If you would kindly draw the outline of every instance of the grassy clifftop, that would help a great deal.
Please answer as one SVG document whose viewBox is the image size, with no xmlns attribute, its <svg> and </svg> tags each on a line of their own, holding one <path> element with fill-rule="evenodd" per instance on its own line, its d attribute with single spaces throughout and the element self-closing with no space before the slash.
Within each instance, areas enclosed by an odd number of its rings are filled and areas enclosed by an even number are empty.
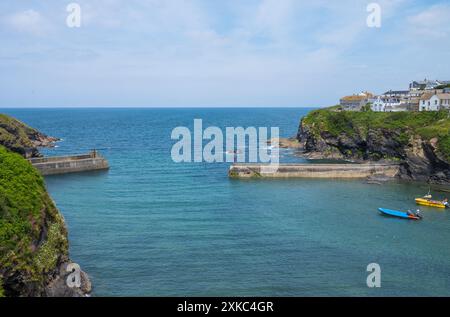
<svg viewBox="0 0 450 317">
<path fill-rule="evenodd" d="M 3 288 L 8 290 L 13 295 L 20 295 L 39 294 L 45 283 L 45 276 L 57 267 L 58 262 L 67 257 L 68 251 L 67 233 L 62 217 L 47 194 L 42 177 L 23 157 L 0 146 L 0 280 L 0 294 L 4 293 Z"/>
<path fill-rule="evenodd" d="M 313 111 L 301 120 L 298 135 L 298 139 L 303 147 L 305 156 L 314 159 L 340 159 L 363 162 L 380 161 L 393 161 L 400 165 L 399 178 L 421 181 L 446 185 L 450 185 L 450 116 L 448 111 L 432 112 L 391 112 L 387 113 L 367 111 L 357 112 L 341 111 L 338 106 Z"/>
<path fill-rule="evenodd" d="M 70 287 L 66 284 L 67 272 L 67 266 L 70 262 L 68 255 L 68 245 L 67 232 L 63 218 L 46 191 L 43 177 L 39 173 L 24 157 L 35 156 L 39 155 L 37 148 L 41 146 L 51 146 L 57 139 L 49 137 L 11 117 L 0 115 L 0 297 L 7 296 L 84 296 L 91 291 L 91 285 L 87 274 L 81 271 L 81 288 Z"/>
<path fill-rule="evenodd" d="M 338 111 L 338 106 L 329 108 L 312 111 L 302 121 L 303 128 L 308 130 L 312 135 L 319 136 L 326 132 L 331 136 L 336 137 L 344 135 L 348 137 L 354 137 L 358 136 L 363 139 L 372 131 L 395 132 L 390 134 L 396 142 L 402 145 L 407 145 L 412 136 L 416 135 L 427 141 L 435 139 L 438 152 L 450 163 L 450 117 L 448 111 L 432 112 L 374 112 L 370 111 L 364 112 Z"/>
<path fill-rule="evenodd" d="M 52 146 L 50 145 L 58 139 L 49 137 L 30 127 L 16 119 L 4 114 L 0 114 L 0 144 L 13 151 L 27 157 L 40 156 L 37 147 L 42 146 Z"/>
</svg>

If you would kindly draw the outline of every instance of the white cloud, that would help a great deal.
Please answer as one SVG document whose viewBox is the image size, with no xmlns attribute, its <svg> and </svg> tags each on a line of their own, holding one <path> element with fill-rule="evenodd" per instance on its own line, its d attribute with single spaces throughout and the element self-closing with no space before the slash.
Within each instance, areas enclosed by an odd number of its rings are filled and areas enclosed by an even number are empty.
<svg viewBox="0 0 450 317">
<path fill-rule="evenodd" d="M 413 30 L 417 35 L 433 37 L 434 38 L 442 38 L 450 35 L 450 5 L 446 4 L 441 4 L 433 6 L 426 10 L 416 15 L 409 17 L 408 20 Z"/>
<path fill-rule="evenodd" d="M 223 2 L 208 0 L 76 0 L 82 7 L 82 28 L 74 30 L 65 26 L 66 6 L 52 4 L 39 6 L 39 12 L 19 6 L 8 12 L 19 12 L 6 18 L 9 29 L 34 34 L 43 34 L 50 28 L 53 36 L 26 38 L 35 45 L 23 46 L 19 35 L 8 37 L 2 44 L 3 55 L 19 57 L 15 64 L 9 63 L 8 68 L 16 67 L 14 74 L 25 81 L 31 66 L 47 75 L 48 89 L 54 90 L 54 85 L 59 85 L 62 91 L 69 91 L 72 86 L 92 91 L 91 97 L 103 104 L 121 104 L 196 105 L 324 105 L 335 103 L 341 94 L 366 89 L 380 91 L 400 87 L 413 78 L 434 77 L 445 77 L 449 68 L 445 61 L 450 41 L 442 40 L 443 36 L 450 34 L 449 4 L 410 6 L 406 0 L 374 0 L 382 6 L 382 28 L 370 30 L 366 24 L 368 0 L 314 1 L 282 0 L 228 0 Z M 442 61 L 434 63 L 422 63 L 423 59 Z M 92 104 L 89 95 L 83 96 L 85 102 Z M 429 41 L 431 45 L 423 46 L 420 41 Z M 437 51 L 428 47 L 441 47 Z M 322 89 L 328 86 L 334 89 Z"/>
<path fill-rule="evenodd" d="M 294 2 L 291 0 L 279 1 L 281 0 L 264 0 L 257 9 L 256 22 L 257 27 L 262 30 L 268 32 L 272 36 L 276 38 L 284 36 L 288 31 L 285 27 L 289 27 L 291 15 L 293 11 Z"/>
<path fill-rule="evenodd" d="M 7 26 L 17 31 L 31 34 L 36 35 L 42 35 L 49 29 L 49 25 L 45 18 L 37 11 L 30 9 L 20 12 L 16 13 L 6 17 L 4 20 Z"/>
</svg>

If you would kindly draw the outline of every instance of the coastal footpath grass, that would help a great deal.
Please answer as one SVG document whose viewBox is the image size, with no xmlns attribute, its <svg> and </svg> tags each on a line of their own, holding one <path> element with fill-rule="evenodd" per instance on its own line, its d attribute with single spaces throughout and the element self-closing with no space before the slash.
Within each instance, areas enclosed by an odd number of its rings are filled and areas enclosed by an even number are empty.
<svg viewBox="0 0 450 317">
<path fill-rule="evenodd" d="M 437 147 L 439 152 L 450 162 L 450 115 L 448 111 L 428 112 L 380 112 L 366 111 L 362 112 L 350 111 L 339 111 L 339 106 L 316 110 L 311 112 L 304 118 L 302 122 L 312 128 L 312 134 L 319 135 L 322 131 L 326 131 L 335 137 L 344 134 L 351 136 L 356 135 L 366 135 L 369 130 L 394 130 L 399 132 L 398 141 L 403 144 L 408 144 L 411 135 L 418 135 L 425 140 L 438 139 Z"/>
<path fill-rule="evenodd" d="M 43 178 L 33 166 L 21 156 L 8 150 L 0 145 L 0 279 L 0 296 L 2 295 L 8 278 L 15 274 L 20 274 L 24 282 L 42 283 L 46 273 L 54 269 L 59 257 L 67 255 L 68 249 L 67 234 L 62 217 L 59 213 L 46 191 Z"/>
</svg>

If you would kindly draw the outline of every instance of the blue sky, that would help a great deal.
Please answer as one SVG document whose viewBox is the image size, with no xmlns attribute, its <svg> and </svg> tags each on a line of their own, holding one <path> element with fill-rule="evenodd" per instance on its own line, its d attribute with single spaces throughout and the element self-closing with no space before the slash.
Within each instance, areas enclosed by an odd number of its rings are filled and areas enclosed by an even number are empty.
<svg viewBox="0 0 450 317">
<path fill-rule="evenodd" d="M 365 1 L 361 0 L 314 0 L 91 0 L 64 1 L 3 0 L 0 4 L 0 107 L 146 107 L 177 107 L 289 106 L 303 107 L 336 105 L 340 96 L 366 90 L 378 93 L 391 89 L 405 89 L 411 80 L 424 78 L 450 80 L 450 1 L 406 0 Z M 67 28 L 66 23 L 66 5 L 76 1 L 82 8 L 82 28 Z M 377 2 L 382 8 L 382 28 L 367 28 L 367 4 Z"/>
</svg>

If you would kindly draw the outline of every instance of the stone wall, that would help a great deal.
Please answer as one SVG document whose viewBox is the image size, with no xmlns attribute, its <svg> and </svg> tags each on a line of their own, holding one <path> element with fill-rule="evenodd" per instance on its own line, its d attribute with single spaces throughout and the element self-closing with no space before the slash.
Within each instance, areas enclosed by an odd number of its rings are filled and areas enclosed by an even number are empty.
<svg viewBox="0 0 450 317">
<path fill-rule="evenodd" d="M 270 165 L 260 164 L 235 164 L 230 167 L 229 176 L 233 178 L 349 178 L 365 178 L 373 176 L 378 176 L 395 177 L 399 171 L 399 165 L 381 164 L 280 164 L 278 168 L 271 167 Z"/>
<path fill-rule="evenodd" d="M 32 165 L 40 171 L 42 175 L 50 175 L 70 173 L 87 171 L 108 169 L 109 165 L 106 159 L 97 154 L 87 154 L 89 155 L 84 155 L 61 157 L 42 158 L 32 159 L 30 161 Z"/>
</svg>

